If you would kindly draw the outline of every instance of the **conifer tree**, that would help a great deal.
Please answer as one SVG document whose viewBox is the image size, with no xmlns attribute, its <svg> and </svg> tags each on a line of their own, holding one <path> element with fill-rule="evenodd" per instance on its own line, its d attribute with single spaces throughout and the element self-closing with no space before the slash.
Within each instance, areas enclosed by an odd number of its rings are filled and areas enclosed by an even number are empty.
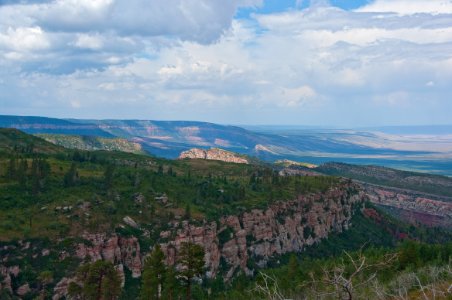
<svg viewBox="0 0 452 300">
<path fill-rule="evenodd" d="M 166 274 L 166 267 L 164 263 L 164 254 L 159 244 L 157 244 L 151 254 L 146 260 L 142 277 L 141 300 L 147 300 L 162 299 L 162 290 L 166 288 L 164 286 L 164 282 Z"/>
<path fill-rule="evenodd" d="M 82 284 L 80 285 L 74 282 L 69 285 L 68 292 L 70 296 L 77 299 L 96 300 L 113 300 L 118 299 L 121 293 L 121 280 L 117 271 L 114 267 L 112 263 L 100 260 L 93 263 L 81 266 L 77 271 L 77 280 Z"/>
<path fill-rule="evenodd" d="M 74 186 L 76 183 L 78 175 L 75 163 L 72 163 L 70 168 L 66 174 L 64 176 L 64 185 L 67 187 Z"/>
<path fill-rule="evenodd" d="M 204 252 L 203 248 L 199 245 L 190 242 L 186 242 L 181 244 L 180 257 L 179 263 L 183 269 L 180 272 L 180 276 L 186 288 L 186 299 L 189 300 L 191 299 L 191 292 L 192 282 L 193 278 L 202 276 L 204 268 Z"/>
</svg>

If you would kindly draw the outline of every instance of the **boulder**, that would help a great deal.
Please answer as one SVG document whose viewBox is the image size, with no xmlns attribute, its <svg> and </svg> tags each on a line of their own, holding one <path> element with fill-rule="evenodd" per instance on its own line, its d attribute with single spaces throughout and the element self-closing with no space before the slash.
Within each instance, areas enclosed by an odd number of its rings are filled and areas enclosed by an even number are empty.
<svg viewBox="0 0 452 300">
<path fill-rule="evenodd" d="M 127 216 L 123 218 L 124 223 L 125 223 L 130 226 L 137 229 L 139 228 L 139 226 L 131 217 Z"/>
</svg>

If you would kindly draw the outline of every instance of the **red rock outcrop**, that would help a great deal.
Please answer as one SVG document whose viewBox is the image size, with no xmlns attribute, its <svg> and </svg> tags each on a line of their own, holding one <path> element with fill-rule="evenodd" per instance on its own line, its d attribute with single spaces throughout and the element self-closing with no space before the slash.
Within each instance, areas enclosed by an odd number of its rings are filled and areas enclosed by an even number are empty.
<svg viewBox="0 0 452 300">
<path fill-rule="evenodd" d="M 222 269 L 226 269 L 226 279 L 230 279 L 237 270 L 241 270 L 248 274 L 253 273 L 254 263 L 262 268 L 272 257 L 290 252 L 300 252 L 307 246 L 326 238 L 331 231 L 340 232 L 349 226 L 354 204 L 362 202 L 365 196 L 363 192 L 357 191 L 357 186 L 351 183 L 344 184 L 339 187 L 332 189 L 323 194 L 317 194 L 302 196 L 295 200 L 275 203 L 265 210 L 255 209 L 237 216 L 227 216 L 222 218 L 217 222 L 208 223 L 201 226 L 195 226 L 186 222 L 182 222 L 182 228 L 176 229 L 176 235 L 175 239 L 167 243 L 162 244 L 162 248 L 166 255 L 167 262 L 170 266 L 175 264 L 182 243 L 189 241 L 204 246 L 207 275 L 213 278 Z"/>
<path fill-rule="evenodd" d="M 450 199 L 442 199 L 446 197 L 440 197 L 402 189 L 384 187 L 367 184 L 362 184 L 371 202 L 397 211 L 397 215 L 407 221 L 414 223 L 421 223 L 430 226 L 441 226 L 449 228 L 452 227 L 452 202 L 447 202 L 446 200 L 450 201 Z"/>
<path fill-rule="evenodd" d="M 123 287 L 125 283 L 124 265 L 131 271 L 134 278 L 140 277 L 143 265 L 142 257 L 138 240 L 136 237 L 121 237 L 114 234 L 110 236 L 104 233 L 99 234 L 84 234 L 83 237 L 88 243 L 77 243 L 76 254 L 77 257 L 83 260 L 89 260 L 92 262 L 99 260 L 105 260 L 113 263 L 121 279 L 121 286 Z M 56 285 L 54 289 L 54 294 L 52 298 L 54 300 L 62 299 L 66 297 L 68 292 L 69 283 L 76 281 L 76 278 L 68 278 L 64 277 Z"/>
<path fill-rule="evenodd" d="M 5 267 L 0 265 L 0 278 L 2 278 L 2 280 L 0 283 L 0 290 L 5 289 L 9 290 L 12 293 L 11 277 L 11 273 L 9 269 L 10 268 Z"/>
<path fill-rule="evenodd" d="M 227 162 L 243 164 L 247 164 L 250 162 L 246 159 L 237 154 L 232 152 L 217 148 L 213 148 L 208 150 L 194 148 L 189 150 L 185 151 L 180 154 L 179 159 L 196 159 L 217 160 Z"/>
<path fill-rule="evenodd" d="M 77 257 L 83 260 L 88 258 L 93 262 L 101 259 L 109 261 L 116 265 L 122 264 L 132 272 L 132 276 L 136 278 L 141 276 L 142 260 L 139 243 L 137 237 L 130 237 L 126 238 L 115 235 L 108 236 L 105 234 L 86 234 L 82 237 L 88 241 L 89 241 L 88 245 L 84 243 L 77 244 L 76 255 Z"/>
<path fill-rule="evenodd" d="M 71 282 L 76 282 L 75 278 L 69 278 L 63 277 L 56 285 L 54 288 L 52 299 L 52 300 L 56 300 L 63 299 L 67 296 L 68 292 L 68 289 Z"/>
<path fill-rule="evenodd" d="M 0 265 L 0 290 L 5 289 L 12 293 L 13 291 L 12 285 L 12 281 L 13 277 L 17 278 L 19 276 L 20 270 L 19 266 L 15 266 L 7 267 Z"/>
</svg>

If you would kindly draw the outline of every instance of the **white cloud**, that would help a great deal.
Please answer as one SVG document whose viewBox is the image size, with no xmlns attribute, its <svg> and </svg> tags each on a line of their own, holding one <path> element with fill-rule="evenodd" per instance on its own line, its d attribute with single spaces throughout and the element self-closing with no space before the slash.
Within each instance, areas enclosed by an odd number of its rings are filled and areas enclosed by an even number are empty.
<svg viewBox="0 0 452 300">
<path fill-rule="evenodd" d="M 101 1 L 92 7 L 85 3 L 64 23 L 56 18 L 33 18 L 43 5 L 26 6 L 31 11 L 9 30 L 0 24 L 0 66 L 0 78 L 6 81 L 0 88 L 0 99 L 24 99 L 13 104 L 23 111 L 41 108 L 45 113 L 79 107 L 74 113 L 91 112 L 87 117 L 198 119 L 219 122 L 294 123 L 298 122 L 316 124 L 332 123 L 358 125 L 354 120 L 359 118 L 362 125 L 384 121 L 395 123 L 426 120 L 425 112 L 436 113 L 435 122 L 447 123 L 450 118 L 446 112 L 452 105 L 450 98 L 450 83 L 452 79 L 452 14 L 427 13 L 415 15 L 400 12 L 382 13 L 370 5 L 360 10 L 346 11 L 322 5 L 299 11 L 294 10 L 276 14 L 254 15 L 252 20 L 232 20 L 238 5 L 259 5 L 260 1 L 231 1 L 226 4 L 219 1 L 189 0 L 151 1 L 162 13 L 154 19 L 155 11 L 144 11 L 136 15 L 131 14 L 145 1 L 133 1 L 120 19 L 113 17 L 126 2 L 117 1 Z M 17 46 L 13 42 L 19 28 L 35 28 L 35 33 L 25 31 L 34 38 L 23 48 L 20 41 L 26 45 L 25 39 L 16 38 Z M 70 19 L 83 10 L 87 12 L 90 30 Z M 62 66 L 71 64 L 66 72 L 47 72 L 53 65 Z M 77 5 L 76 1 L 60 1 L 46 5 Z M 51 15 L 49 11 L 43 11 L 38 16 Z M 33 58 L 27 63 L 21 63 L 25 57 Z M 151 28 L 144 28 L 144 22 L 149 22 Z M 68 99 L 78 99 L 76 105 Z M 45 96 L 36 91 L 47 91 Z M 392 0 L 401 4 L 404 0 Z M 125 24 L 120 28 L 119 20 Z"/>
<path fill-rule="evenodd" d="M 385 0 L 377 0 L 372 3 L 368 5 L 356 10 L 362 12 L 392 13 L 396 13 L 401 15 L 416 14 L 424 13 L 427 14 L 452 14 L 452 0 Z"/>
<path fill-rule="evenodd" d="M 79 34 L 74 44 L 76 47 L 81 48 L 96 50 L 98 50 L 102 48 L 104 44 L 103 38 L 101 36 L 97 35 Z"/>
<path fill-rule="evenodd" d="M 237 8 L 247 6 L 257 6 L 262 4 L 262 0 L 230 0 L 226 1 L 220 0 L 57 0 L 51 2 L 29 5 L 12 5 L 0 6 L 0 23 L 13 25 L 18 23 L 39 26 L 50 32 L 71 32 L 86 33 L 94 31 L 101 32 L 114 32 L 120 35 L 158 36 L 169 36 L 186 40 L 192 40 L 200 42 L 210 42 L 219 38 L 230 25 Z"/>
<path fill-rule="evenodd" d="M 306 85 L 301 87 L 291 89 L 285 88 L 281 90 L 281 97 L 278 97 L 282 100 L 278 104 L 283 106 L 292 107 L 297 107 L 303 105 L 308 103 L 306 102 L 312 101 L 317 95 L 314 89 Z"/>
<path fill-rule="evenodd" d="M 3 33 L 0 32 L 0 47 L 2 46 L 7 49 L 21 52 L 26 51 L 30 51 L 47 49 L 51 45 L 46 36 L 46 35 L 40 27 L 24 27 L 12 28 L 10 27 Z"/>
</svg>

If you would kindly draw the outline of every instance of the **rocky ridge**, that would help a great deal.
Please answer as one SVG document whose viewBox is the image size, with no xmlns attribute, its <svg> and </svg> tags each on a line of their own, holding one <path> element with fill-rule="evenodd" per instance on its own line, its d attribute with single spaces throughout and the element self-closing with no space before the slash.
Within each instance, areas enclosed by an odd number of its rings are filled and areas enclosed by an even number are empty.
<svg viewBox="0 0 452 300">
<path fill-rule="evenodd" d="M 235 153 L 218 148 L 214 148 L 207 150 L 196 148 L 195 148 L 185 151 L 180 154 L 179 159 L 198 159 L 215 160 L 233 163 L 244 164 L 249 164 L 249 161 L 245 158 Z"/>
<path fill-rule="evenodd" d="M 314 244 L 327 237 L 331 232 L 340 232 L 349 228 L 352 215 L 358 204 L 362 203 L 366 196 L 354 182 L 344 180 L 337 186 L 323 193 L 304 195 L 290 201 L 275 202 L 265 209 L 254 209 L 241 214 L 224 216 L 219 220 L 196 225 L 187 221 L 172 220 L 169 230 L 161 232 L 161 244 L 168 265 L 175 265 L 183 242 L 191 241 L 202 246 L 205 251 L 206 276 L 212 278 L 221 273 L 227 281 L 240 271 L 250 275 L 257 269 L 265 266 L 271 260 L 285 253 L 302 251 L 306 247 Z M 82 237 L 83 241 L 77 242 L 72 253 L 58 253 L 60 261 L 72 255 L 82 262 L 104 260 L 112 262 L 125 282 L 124 268 L 130 270 L 133 278 L 141 277 L 144 259 L 151 249 L 141 249 L 137 236 L 125 237 L 112 233 L 85 233 Z M 18 266 L 5 266 L 0 263 L 1 287 L 9 290 L 16 294 L 28 291 L 30 287 L 25 285 L 13 289 L 11 283 L 21 271 Z M 55 284 L 53 299 L 63 299 L 67 294 L 67 287 L 76 279 L 68 274 Z M 21 247 L 27 248 L 34 247 L 27 244 Z M 42 256 L 49 254 L 39 250 Z"/>
<path fill-rule="evenodd" d="M 314 194 L 306 196 L 301 196 L 292 201 L 278 202 L 265 209 L 255 209 L 237 216 L 227 216 L 222 218 L 217 222 L 206 223 L 200 227 L 184 222 L 173 225 L 179 228 L 175 231 L 162 232 L 161 236 L 175 236 L 171 240 L 161 246 L 166 255 L 168 265 L 175 265 L 182 243 L 191 241 L 204 247 L 207 272 L 208 277 L 215 277 L 220 270 L 226 272 L 225 279 L 229 279 L 239 270 L 251 275 L 256 267 L 263 267 L 275 256 L 291 252 L 300 252 L 307 246 L 314 244 L 327 237 L 332 232 L 341 232 L 349 227 L 355 204 L 360 203 L 365 199 L 365 194 L 359 190 L 355 184 L 347 183 L 338 188 L 330 190 L 323 194 Z"/>
<path fill-rule="evenodd" d="M 141 276 L 143 266 L 144 254 L 141 250 L 137 237 L 122 237 L 115 234 L 110 235 L 110 236 L 105 233 L 100 233 L 98 234 L 84 234 L 83 238 L 86 242 L 77 244 L 75 248 L 75 256 L 82 261 L 94 262 L 98 260 L 105 260 L 113 263 L 121 278 L 121 285 L 124 286 L 125 280 L 124 267 L 128 268 L 131 272 L 133 278 L 137 278 Z M 67 296 L 69 284 L 76 281 L 76 277 L 64 277 L 55 286 L 54 291 L 53 300 L 63 299 Z"/>
<path fill-rule="evenodd" d="M 104 233 L 99 234 L 86 234 L 82 237 L 89 242 L 87 243 L 79 243 L 76 248 L 76 256 L 82 260 L 88 259 L 92 262 L 99 260 L 104 260 L 109 261 L 116 265 L 122 264 L 128 268 L 132 273 L 132 277 L 137 278 L 141 276 L 142 262 L 142 257 L 138 240 L 136 237 L 122 237 L 115 234 L 108 236 Z"/>
<path fill-rule="evenodd" d="M 385 187 L 375 185 L 360 183 L 368 196 L 370 201 L 377 205 L 391 209 L 404 219 L 412 223 L 421 223 L 430 226 L 441 226 L 447 228 L 452 228 L 452 203 L 448 197 L 441 197 L 413 191 L 409 190 Z"/>
</svg>

